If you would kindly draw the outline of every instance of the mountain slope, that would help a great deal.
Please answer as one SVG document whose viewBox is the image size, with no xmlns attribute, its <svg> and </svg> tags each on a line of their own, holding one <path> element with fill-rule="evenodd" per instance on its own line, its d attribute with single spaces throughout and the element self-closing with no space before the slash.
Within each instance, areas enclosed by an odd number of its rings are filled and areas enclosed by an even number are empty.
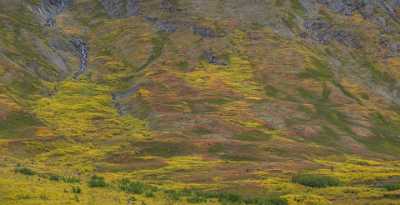
<svg viewBox="0 0 400 205">
<path fill-rule="evenodd" d="M 0 0 L 0 202 L 6 204 L 272 204 L 396 204 L 400 188 L 400 168 L 398 164 L 400 149 L 399 73 L 400 59 L 400 2 L 395 0 L 338 0 L 208 0 L 204 1 L 162 0 L 17 0 Z"/>
</svg>

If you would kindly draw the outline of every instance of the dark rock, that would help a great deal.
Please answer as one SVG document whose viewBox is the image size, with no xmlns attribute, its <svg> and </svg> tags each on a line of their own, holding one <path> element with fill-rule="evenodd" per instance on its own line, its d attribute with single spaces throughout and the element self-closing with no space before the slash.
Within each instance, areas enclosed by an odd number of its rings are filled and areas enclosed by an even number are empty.
<svg viewBox="0 0 400 205">
<path fill-rule="evenodd" d="M 381 10 L 385 14 L 398 23 L 400 23 L 400 16 L 396 13 L 396 9 L 400 6 L 400 0 L 317 0 L 317 2 L 326 6 L 331 10 L 337 13 L 350 16 L 355 12 L 359 12 L 364 18 L 373 20 L 377 23 L 381 23 L 383 17 L 380 13 L 382 12 L 377 12 L 377 10 Z"/>
<path fill-rule="evenodd" d="M 75 77 L 77 77 L 82 74 L 87 70 L 88 58 L 88 47 L 86 43 L 81 39 L 76 38 L 76 39 L 71 40 L 71 42 L 75 48 L 78 53 L 80 57 L 80 66 L 79 70 L 75 75 Z"/>
<path fill-rule="evenodd" d="M 400 6 L 400 1 L 398 0 L 386 1 L 380 0 L 379 2 L 380 6 L 384 9 L 391 18 L 398 23 L 400 23 L 400 16 L 396 13 L 395 9 Z"/>
<path fill-rule="evenodd" d="M 334 31 L 333 34 L 334 39 L 340 43 L 348 47 L 355 48 L 361 48 L 361 44 L 357 37 L 350 32 L 343 30 L 336 30 L 338 31 Z"/>
<path fill-rule="evenodd" d="M 172 2 L 170 1 L 172 0 L 164 0 L 162 1 L 160 6 L 161 10 L 171 13 L 175 13 L 177 10 L 177 9 L 176 5 Z"/>
<path fill-rule="evenodd" d="M 383 49 L 387 49 L 388 52 L 385 57 L 393 57 L 400 56 L 400 43 L 398 42 L 394 42 L 391 40 L 383 38 L 382 37 L 380 41 L 380 45 Z"/>
<path fill-rule="evenodd" d="M 221 59 L 216 56 L 212 51 L 205 51 L 203 52 L 203 56 L 208 62 L 208 63 L 216 65 L 227 65 L 228 63 L 227 64 L 226 60 Z"/>
<path fill-rule="evenodd" d="M 318 2 L 325 5 L 330 9 L 335 12 L 340 13 L 344 15 L 351 15 L 356 11 L 357 11 L 366 5 L 364 1 L 362 0 L 318 0 Z"/>
<path fill-rule="evenodd" d="M 389 45 L 389 49 L 392 57 L 397 56 L 399 56 L 400 54 L 400 43 L 393 43 Z"/>
<path fill-rule="evenodd" d="M 132 16 L 136 16 L 140 14 L 140 0 L 101 0 L 101 2 L 108 15 L 113 18 L 122 18 Z"/>
<path fill-rule="evenodd" d="M 125 105 L 121 103 L 117 102 L 113 104 L 115 105 L 114 106 L 117 110 L 119 115 L 124 115 L 128 114 L 129 110 L 128 106 Z"/>
<path fill-rule="evenodd" d="M 192 30 L 194 34 L 199 35 L 202 37 L 207 38 L 214 38 L 218 36 L 217 33 L 217 32 L 210 28 L 201 26 L 194 25 L 193 27 L 192 25 Z"/>
<path fill-rule="evenodd" d="M 128 0 L 127 5 L 127 16 L 138 16 L 140 13 L 140 4 L 139 0 Z"/>
<path fill-rule="evenodd" d="M 127 90 L 119 92 L 112 93 L 112 98 L 114 101 L 117 100 L 128 97 L 136 93 L 143 85 L 142 83 L 139 83 L 135 85 Z"/>
<path fill-rule="evenodd" d="M 124 7 L 126 2 L 124 1 L 126 0 L 101 0 L 101 2 L 107 13 L 110 17 L 115 18 L 120 18 L 125 16 L 126 12 L 125 8 Z"/>
<path fill-rule="evenodd" d="M 169 21 L 159 20 L 158 18 L 152 17 L 145 17 L 145 19 L 154 25 L 155 25 L 158 30 L 165 32 L 171 33 L 176 32 L 178 28 L 178 24 L 174 22 Z"/>
<path fill-rule="evenodd" d="M 167 32 L 171 33 L 176 31 L 178 27 L 177 26 L 176 24 L 168 21 L 158 21 L 156 24 L 157 28 L 161 31 Z"/>
<path fill-rule="evenodd" d="M 38 8 L 38 12 L 40 16 L 44 19 L 44 24 L 51 27 L 55 26 L 56 22 L 55 17 L 61 13 L 68 7 L 72 5 L 73 1 L 74 0 L 42 0 L 40 7 Z"/>
<path fill-rule="evenodd" d="M 326 22 L 318 19 L 316 20 L 310 20 L 305 22 L 304 25 L 305 28 L 312 39 L 318 41 L 319 43 L 326 44 L 331 40 L 331 36 L 329 32 L 332 26 Z"/>
<path fill-rule="evenodd" d="M 322 44 L 327 44 L 335 40 L 340 43 L 348 47 L 355 48 L 360 48 L 361 44 L 358 38 L 349 31 L 341 29 L 338 29 L 334 26 L 320 19 L 315 19 L 313 20 L 309 20 L 304 23 L 304 26 L 306 30 L 309 37 L 315 41 L 316 41 Z"/>
</svg>

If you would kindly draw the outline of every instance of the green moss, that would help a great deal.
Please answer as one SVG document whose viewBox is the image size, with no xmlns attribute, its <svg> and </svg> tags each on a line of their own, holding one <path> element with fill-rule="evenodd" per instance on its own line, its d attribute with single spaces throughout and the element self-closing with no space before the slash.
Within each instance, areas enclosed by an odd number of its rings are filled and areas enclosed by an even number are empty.
<svg viewBox="0 0 400 205">
<path fill-rule="evenodd" d="M 219 144 L 215 144 L 210 147 L 209 146 L 208 152 L 214 154 L 216 154 L 224 151 L 227 148 L 223 145 L 225 144 L 223 144 L 217 143 Z"/>
<path fill-rule="evenodd" d="M 37 118 L 32 115 L 28 113 L 20 112 L 14 112 L 7 116 L 5 120 L 0 120 L 0 138 L 13 138 L 32 137 L 33 134 L 34 136 L 35 127 L 38 126 L 42 125 L 42 124 Z"/>
<path fill-rule="evenodd" d="M 206 128 L 201 127 L 197 127 L 193 129 L 192 132 L 199 135 L 204 135 L 211 134 L 212 132 L 212 131 Z"/>
<path fill-rule="evenodd" d="M 189 64 L 187 61 L 180 61 L 177 66 L 178 66 L 179 69 L 183 71 L 187 71 L 188 70 L 190 65 Z"/>
<path fill-rule="evenodd" d="M 344 95 L 355 100 L 359 103 L 361 104 L 361 100 L 357 97 L 355 96 L 341 85 L 339 82 L 335 81 L 332 82 L 332 83 L 341 90 Z M 362 98 L 365 96 L 361 96 Z"/>
<path fill-rule="evenodd" d="M 273 86 L 269 85 L 266 85 L 268 86 L 265 86 L 266 95 L 271 97 L 276 98 L 281 94 L 279 90 Z"/>
<path fill-rule="evenodd" d="M 388 83 L 392 85 L 396 83 L 396 79 L 394 79 L 392 75 L 385 71 L 380 70 L 377 65 L 369 60 L 368 60 L 369 58 L 364 56 L 362 61 L 361 62 L 361 66 L 363 66 L 367 68 L 370 72 L 372 76 L 372 79 L 376 82 L 384 83 Z"/>
<path fill-rule="evenodd" d="M 325 85 L 321 95 L 318 95 L 310 91 L 303 89 L 299 89 L 299 94 L 309 102 L 314 105 L 316 111 L 314 112 L 310 110 L 305 110 L 305 112 L 311 113 L 314 117 L 318 117 L 320 119 L 325 120 L 339 129 L 345 133 L 353 135 L 351 128 L 349 127 L 350 123 L 347 116 L 343 113 L 337 110 L 335 105 L 331 103 L 328 99 L 331 91 Z"/>
<path fill-rule="evenodd" d="M 312 140 L 318 144 L 330 146 L 332 147 L 337 146 L 339 145 L 337 143 L 339 139 L 338 134 L 336 131 L 327 126 L 322 126 L 321 133 L 320 131 L 320 136 L 319 136 Z"/>
<path fill-rule="evenodd" d="M 385 117 L 379 113 L 375 113 L 371 115 L 371 121 L 373 125 L 371 130 L 375 136 L 374 138 L 364 139 L 359 139 L 363 142 L 370 148 L 375 151 L 389 154 L 393 154 L 397 155 L 400 151 L 400 140 L 399 136 L 400 130 L 400 126 L 399 122 Z"/>
<path fill-rule="evenodd" d="M 329 66 L 324 60 L 313 57 L 312 56 L 311 61 L 313 67 L 307 68 L 301 74 L 300 72 L 300 77 L 305 78 L 311 78 L 320 81 L 331 81 L 333 77 L 333 75 L 331 71 Z"/>
<path fill-rule="evenodd" d="M 386 118 L 382 115 L 379 113 L 374 113 L 372 116 L 372 121 L 374 125 L 373 132 L 378 136 L 382 138 L 386 138 L 391 139 L 395 141 L 400 142 L 399 136 L 400 130 L 400 123 L 397 122 L 393 120 Z"/>
<path fill-rule="evenodd" d="M 290 0 L 291 6 L 291 7 L 296 13 L 300 15 L 304 15 L 305 14 L 305 10 L 304 8 L 299 0 Z"/>
<path fill-rule="evenodd" d="M 147 67 L 157 59 L 161 56 L 163 49 L 168 39 L 168 35 L 166 33 L 160 32 L 159 32 L 156 38 L 155 36 L 152 40 L 153 47 L 150 55 L 146 62 L 142 65 L 140 66 L 139 71 L 146 68 Z"/>
</svg>

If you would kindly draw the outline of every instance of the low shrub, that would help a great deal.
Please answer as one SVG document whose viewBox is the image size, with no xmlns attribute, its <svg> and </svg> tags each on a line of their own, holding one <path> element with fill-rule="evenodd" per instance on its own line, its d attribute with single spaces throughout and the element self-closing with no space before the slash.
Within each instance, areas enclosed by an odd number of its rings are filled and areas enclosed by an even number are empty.
<svg viewBox="0 0 400 205">
<path fill-rule="evenodd" d="M 153 196 L 153 192 L 157 191 L 158 190 L 154 187 L 149 185 L 143 184 L 145 183 L 135 181 L 131 181 L 127 179 L 122 179 L 119 184 L 119 188 L 123 191 L 128 193 L 139 194 L 144 194 L 148 197 L 149 197 Z"/>
<path fill-rule="evenodd" d="M 208 201 L 208 199 L 217 199 L 221 204 L 228 205 L 238 204 L 259 205 L 288 205 L 287 200 L 281 198 L 276 196 L 258 197 L 244 197 L 238 194 L 225 192 L 208 192 L 197 190 L 186 189 L 178 191 L 172 190 L 166 190 L 165 192 L 170 198 L 174 200 L 178 200 L 181 198 L 185 197 L 189 203 L 204 203 Z"/>
<path fill-rule="evenodd" d="M 79 178 L 67 176 L 68 177 L 61 177 L 61 180 L 66 183 L 80 183 L 80 179 Z"/>
<path fill-rule="evenodd" d="M 153 191 L 146 191 L 145 194 L 145 196 L 149 198 L 154 197 L 154 195 Z"/>
<path fill-rule="evenodd" d="M 54 174 L 52 174 L 48 176 L 48 179 L 52 181 L 61 181 L 65 183 L 80 183 L 80 179 L 79 178 L 67 176 L 68 177 L 56 175 Z"/>
<path fill-rule="evenodd" d="M 391 191 L 400 190 L 400 183 L 387 183 L 377 186 L 380 188 L 386 189 L 387 191 Z"/>
<path fill-rule="evenodd" d="M 105 187 L 107 185 L 105 181 L 104 177 L 93 175 L 95 176 L 92 176 L 88 183 L 89 187 Z"/>
<path fill-rule="evenodd" d="M 61 180 L 61 176 L 55 175 L 53 174 L 48 177 L 50 179 L 48 180 L 55 181 L 60 181 Z"/>
<path fill-rule="evenodd" d="M 300 184 L 305 186 L 317 188 L 321 188 L 334 186 L 338 186 L 342 183 L 337 178 L 330 176 L 323 175 L 309 174 L 300 174 L 298 175 L 297 175 L 292 178 L 292 182 Z"/>
<path fill-rule="evenodd" d="M 279 197 L 272 196 L 270 197 L 262 197 L 246 199 L 244 200 L 246 204 L 263 205 L 287 205 L 288 203 L 286 199 L 283 199 Z"/>
<path fill-rule="evenodd" d="M 32 170 L 28 168 L 21 165 L 17 165 L 15 169 L 15 172 L 18 173 L 29 176 L 35 175 L 37 173 Z"/>
<path fill-rule="evenodd" d="M 73 187 L 72 188 L 72 193 L 79 194 L 81 193 L 81 188 L 79 186 L 75 186 Z"/>
</svg>

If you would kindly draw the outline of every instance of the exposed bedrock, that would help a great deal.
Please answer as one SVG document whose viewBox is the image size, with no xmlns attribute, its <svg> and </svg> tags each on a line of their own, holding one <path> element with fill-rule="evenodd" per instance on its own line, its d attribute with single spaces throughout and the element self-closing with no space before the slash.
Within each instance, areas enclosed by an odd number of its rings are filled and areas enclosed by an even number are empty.
<svg viewBox="0 0 400 205">
<path fill-rule="evenodd" d="M 73 4 L 73 0 L 42 0 L 41 4 L 40 5 L 37 9 L 37 11 L 42 19 L 43 23 L 48 26 L 55 26 L 56 22 L 55 17 L 61 13 L 67 8 Z"/>
<path fill-rule="evenodd" d="M 82 74 L 87 70 L 88 58 L 88 53 L 89 51 L 87 43 L 81 39 L 77 38 L 75 38 L 71 40 L 71 42 L 74 46 L 80 58 L 80 66 L 78 72 L 75 73 L 75 77 L 79 77 Z"/>
<path fill-rule="evenodd" d="M 343 29 L 336 28 L 334 25 L 332 25 L 325 21 L 320 19 L 311 19 L 313 20 L 308 20 L 304 22 L 304 27 L 306 30 L 308 36 L 313 40 L 318 42 L 322 44 L 327 44 L 333 41 L 336 41 L 348 47 L 355 48 L 360 48 L 361 46 L 360 40 L 358 39 L 356 35 L 352 34 L 350 31 Z"/>
<path fill-rule="evenodd" d="M 136 16 L 140 14 L 140 0 L 101 0 L 101 3 L 103 6 L 108 15 L 113 18 L 122 18 L 130 16 Z"/>
</svg>

